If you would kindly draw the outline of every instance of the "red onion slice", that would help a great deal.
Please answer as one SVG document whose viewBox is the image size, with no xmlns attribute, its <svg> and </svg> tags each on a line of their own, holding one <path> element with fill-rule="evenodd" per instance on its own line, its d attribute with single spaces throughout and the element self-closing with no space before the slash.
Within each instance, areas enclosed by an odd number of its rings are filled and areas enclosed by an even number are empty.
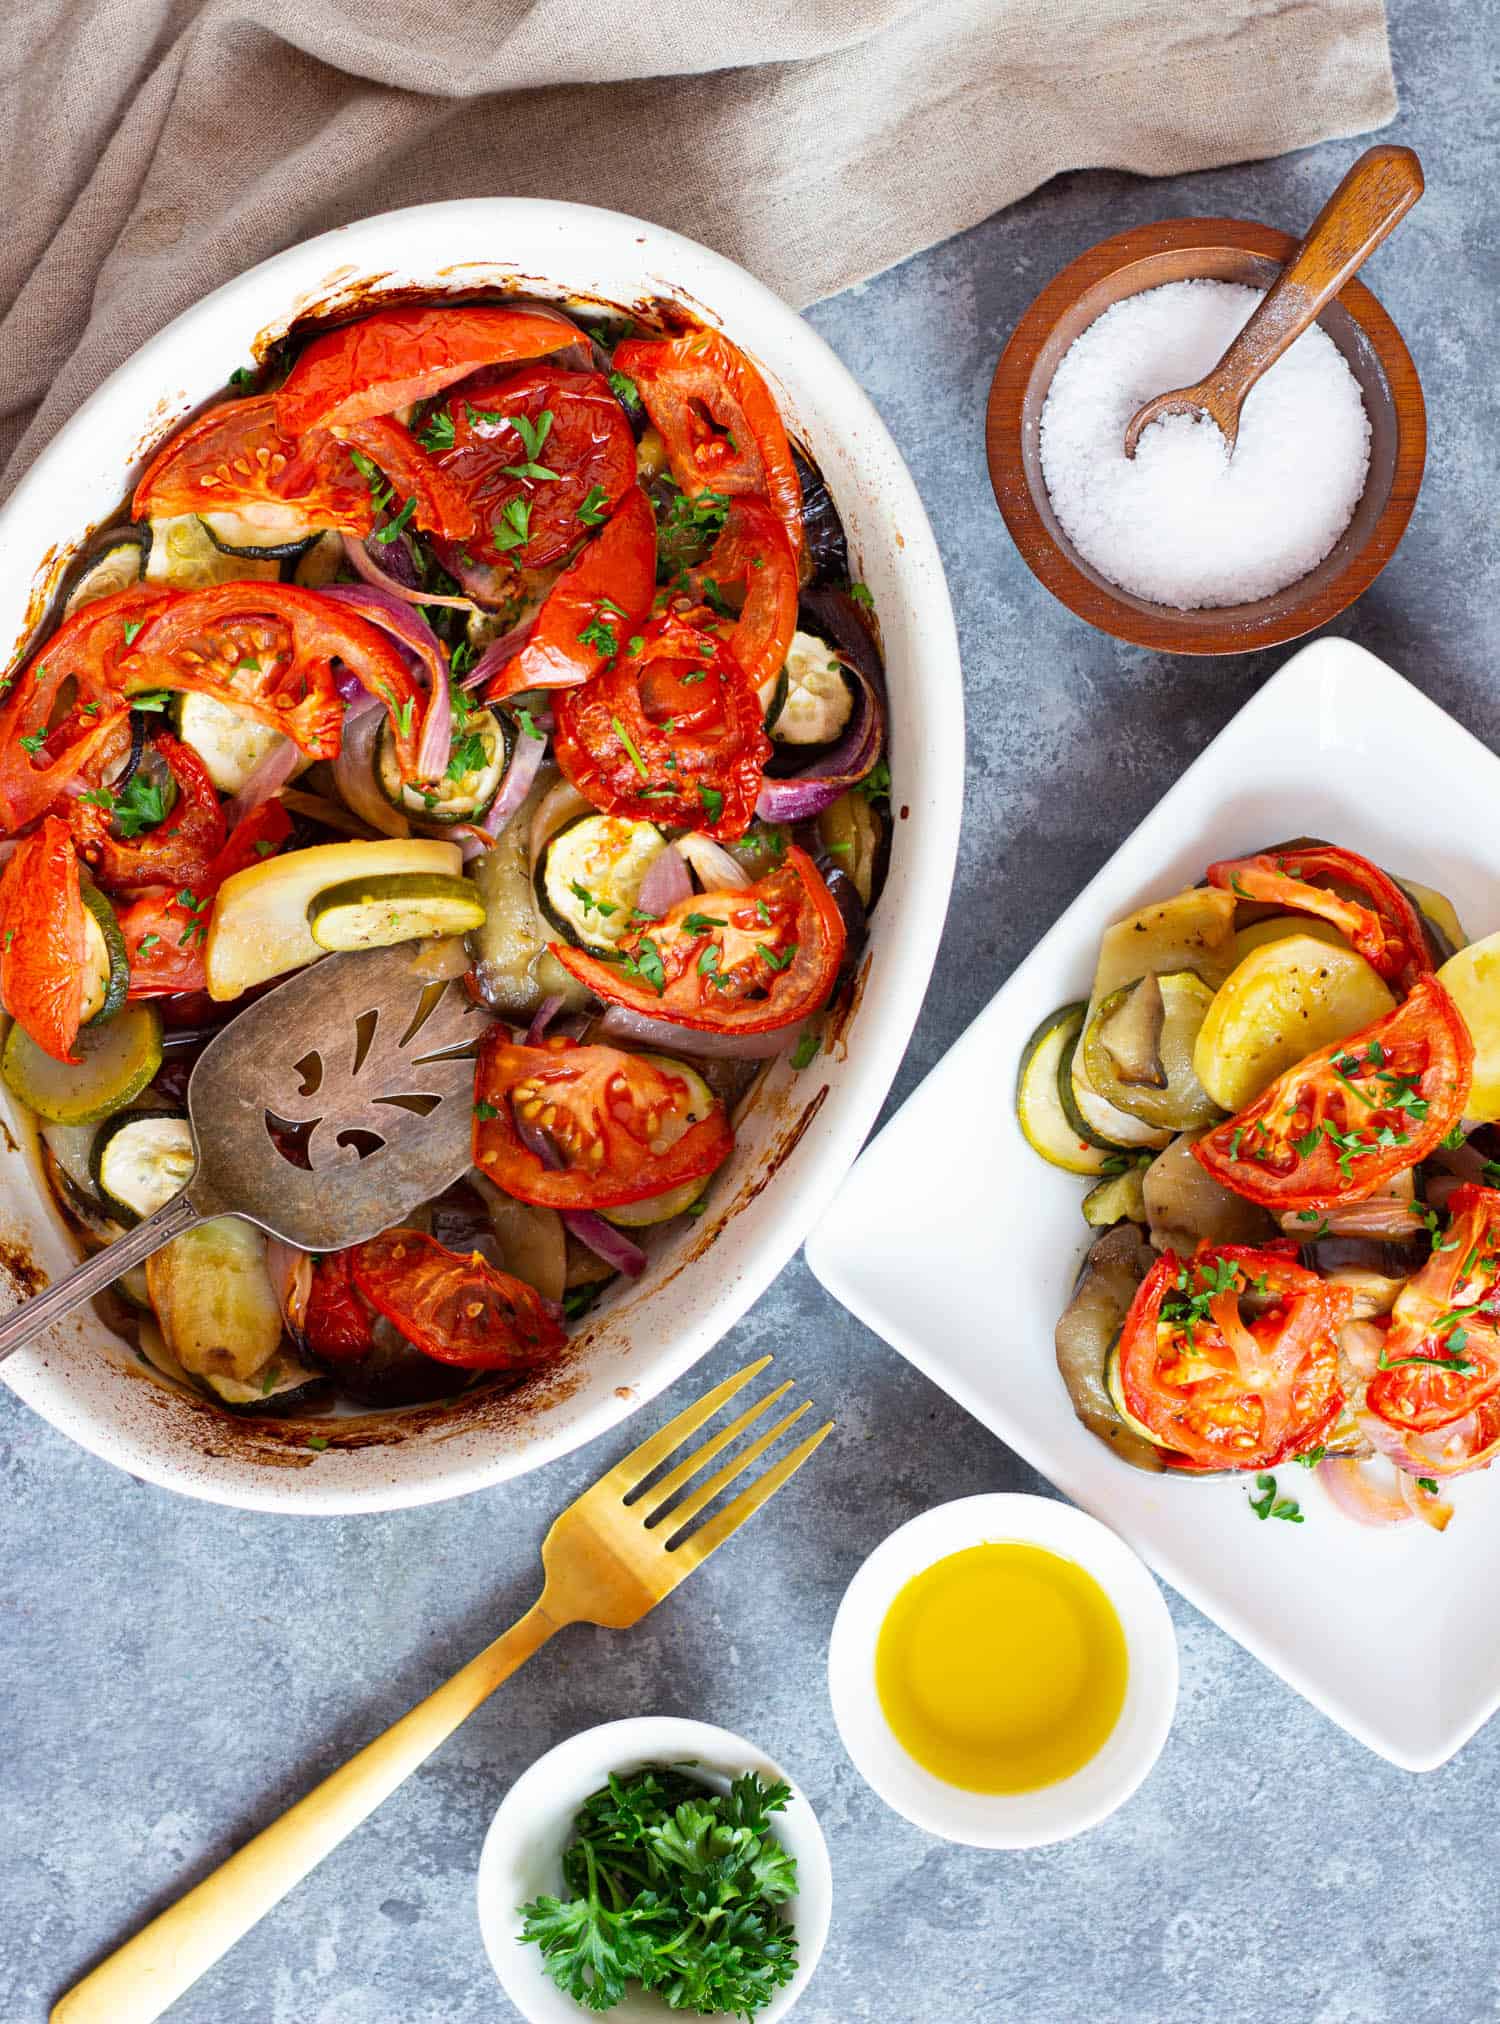
<svg viewBox="0 0 1500 2024">
<path fill-rule="evenodd" d="M 426 605 L 473 611 L 478 608 L 473 599 L 463 595 L 441 595 L 422 590 L 420 586 L 408 584 L 380 565 L 369 552 L 367 544 L 345 533 L 343 539 L 346 556 L 349 563 L 368 585 L 378 588 L 409 605 Z"/>
<path fill-rule="evenodd" d="M 468 862 L 488 848 L 488 842 L 498 836 L 526 800 L 545 757 L 546 741 L 523 734 L 518 735 L 507 770 L 494 799 L 478 825 L 467 825 L 469 832 L 460 847 L 463 861 Z"/>
<path fill-rule="evenodd" d="M 346 715 L 340 751 L 333 763 L 333 780 L 346 806 L 371 827 L 389 837 L 408 838 L 412 828 L 406 816 L 392 806 L 375 777 L 375 748 L 386 718 L 382 710 L 366 710 Z"/>
<path fill-rule="evenodd" d="M 236 795 L 226 804 L 223 812 L 227 829 L 231 831 L 254 809 L 277 793 L 297 769 L 302 755 L 292 740 L 283 736 L 259 761 Z"/>
<path fill-rule="evenodd" d="M 668 846 L 660 851 L 649 867 L 639 889 L 636 902 L 640 912 L 660 917 L 674 904 L 691 896 L 692 884 L 686 861 L 679 851 Z"/>
<path fill-rule="evenodd" d="M 534 631 L 536 620 L 534 615 L 495 639 L 484 651 L 471 669 L 461 678 L 460 685 L 466 690 L 482 690 L 509 662 L 525 645 Z"/>
<path fill-rule="evenodd" d="M 545 1037 L 548 1026 L 562 1008 L 564 1001 L 560 995 L 555 994 L 543 998 L 536 1010 L 527 1031 L 524 1044 L 530 1047 L 538 1047 Z"/>
<path fill-rule="evenodd" d="M 764 822 L 793 823 L 817 816 L 871 771 L 883 751 L 885 734 L 885 709 L 871 680 L 845 660 L 845 671 L 855 682 L 859 692 L 849 725 L 834 748 L 797 775 L 781 779 L 764 779 L 755 811 Z"/>
<path fill-rule="evenodd" d="M 1402 1472 L 1399 1479 L 1402 1498 L 1411 1513 L 1440 1533 L 1445 1530 L 1453 1515 L 1453 1506 L 1448 1500 L 1432 1491 L 1423 1488 L 1415 1476 Z"/>
<path fill-rule="evenodd" d="M 1386 1527 L 1408 1522 L 1413 1514 L 1402 1494 L 1398 1472 L 1382 1469 L 1379 1463 L 1367 1464 L 1355 1457 L 1329 1457 L 1317 1465 L 1316 1474 L 1340 1510 L 1360 1524 L 1371 1527 Z M 1381 1475 L 1367 1473 L 1370 1468 L 1381 1469 Z"/>
<path fill-rule="evenodd" d="M 691 867 L 705 890 L 742 890 L 754 883 L 752 876 L 724 847 L 702 833 L 693 832 L 675 839 L 674 847 Z"/>
<path fill-rule="evenodd" d="M 562 1214 L 564 1225 L 575 1237 L 615 1270 L 633 1279 L 641 1277 L 648 1262 L 646 1253 L 623 1231 L 595 1212 L 569 1211 Z"/>
<path fill-rule="evenodd" d="M 598 1026 L 602 1036 L 614 1041 L 629 1041 L 644 1047 L 674 1055 L 696 1055 L 705 1059 L 757 1061 L 775 1058 L 793 1046 L 801 1030 L 802 1021 L 765 1033 L 750 1034 L 718 1033 L 687 1028 L 616 1005 L 607 1006 Z"/>
<path fill-rule="evenodd" d="M 418 661 L 427 674 L 429 693 L 417 755 L 417 777 L 435 781 L 445 773 L 451 752 L 451 727 L 450 675 L 448 659 L 430 626 L 393 591 L 369 585 L 331 587 L 322 594 L 350 607 L 383 630 Z"/>
</svg>

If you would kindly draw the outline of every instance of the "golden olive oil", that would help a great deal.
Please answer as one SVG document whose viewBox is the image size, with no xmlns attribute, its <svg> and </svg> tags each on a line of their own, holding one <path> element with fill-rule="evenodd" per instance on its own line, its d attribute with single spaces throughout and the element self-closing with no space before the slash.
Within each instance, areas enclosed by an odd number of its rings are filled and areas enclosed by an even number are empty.
<svg viewBox="0 0 1500 2024">
<path fill-rule="evenodd" d="M 883 1711 L 898 1741 L 916 1762 L 947 1783 L 975 1792 L 1020 1792 L 1058 1782 L 1089 1762 L 1112 1733 L 1123 1706 L 1128 1673 L 1127 1647 L 1117 1613 L 1100 1585 L 1077 1563 L 1034 1545 L 1008 1542 L 982 1544 L 945 1557 L 910 1580 L 896 1596 L 881 1627 L 876 1648 L 876 1684 Z"/>
</svg>

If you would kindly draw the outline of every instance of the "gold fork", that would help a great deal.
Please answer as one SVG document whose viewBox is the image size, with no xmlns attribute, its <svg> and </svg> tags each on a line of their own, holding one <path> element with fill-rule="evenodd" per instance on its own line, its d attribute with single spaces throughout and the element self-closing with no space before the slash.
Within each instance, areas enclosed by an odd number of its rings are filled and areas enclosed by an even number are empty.
<svg viewBox="0 0 1500 2024">
<path fill-rule="evenodd" d="M 543 1543 L 544 1591 L 526 1614 L 450 1679 L 281 1816 L 65 1994 L 51 2010 L 52 2024 L 151 2024 L 384 1800 L 561 1626 L 581 1621 L 620 1629 L 635 1624 L 726 1540 L 798 1470 L 833 1428 L 827 1422 L 766 1469 L 708 1522 L 682 1538 L 684 1529 L 811 1408 L 810 1400 L 788 1412 L 667 1511 L 680 1491 L 793 1387 L 784 1381 L 701 1444 L 641 1494 L 647 1479 L 773 1359 L 767 1355 L 718 1385 L 622 1460 L 557 1518 Z"/>
</svg>

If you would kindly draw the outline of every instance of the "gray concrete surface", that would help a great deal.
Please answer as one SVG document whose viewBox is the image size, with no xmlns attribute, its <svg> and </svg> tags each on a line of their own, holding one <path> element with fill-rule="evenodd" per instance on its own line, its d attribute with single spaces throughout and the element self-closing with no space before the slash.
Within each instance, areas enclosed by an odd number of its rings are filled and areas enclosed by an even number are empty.
<svg viewBox="0 0 1500 2024">
<path fill-rule="evenodd" d="M 831 1944 L 799 2017 L 807 2024 L 1073 2024 L 1073 2020 L 1459 2024 L 1500 2010 L 1493 1908 L 1499 1723 L 1443 1771 L 1421 1780 L 1387 1768 L 1174 1597 L 1184 1667 L 1180 1715 L 1158 1770 L 1122 1814 L 1071 1846 L 1011 1856 L 945 1848 L 891 1815 L 854 1774 L 832 1731 L 822 1660 L 843 1585 L 880 1537 L 928 1504 L 985 1489 L 1038 1486 L 1030 1471 L 827 1298 L 797 1263 L 703 1367 L 705 1379 L 771 1348 L 839 1415 L 839 1446 L 748 1536 L 633 1635 L 571 1630 L 177 2007 L 180 2024 L 471 2024 L 512 2015 L 482 1955 L 472 1896 L 478 1845 L 500 1793 L 543 1748 L 585 1724 L 645 1709 L 697 1714 L 745 1730 L 787 1761 L 815 1800 L 832 1843 L 837 1899 Z M 634 1435 L 601 1444 L 518 1484 L 453 1505 L 384 1517 L 296 1523 L 196 1505 L 135 1483 L 76 1449 L 0 1391 L 4 1502 L 0 1614 L 4 1757 L 0 1786 L 0 2021 L 33 2024 L 74 1977 L 447 1673 L 530 1599 L 544 1523 Z M 897 1094 L 913 1087 L 1076 891 L 1285 654 L 1204 665 L 1117 647 L 1071 620 L 1024 572 L 992 507 L 979 421 L 994 357 L 1036 287 L 1093 239 L 1162 214 L 1222 213 L 1303 224 L 1358 149 L 1351 141 L 1269 163 L 1155 185 L 1108 173 L 1069 175 L 970 233 L 816 310 L 812 318 L 871 391 L 910 460 L 941 539 L 962 629 L 970 712 L 968 800 L 959 878 L 938 971 Z M 1423 153 L 1428 195 L 1370 274 L 1419 359 L 1433 424 L 1427 483 L 1404 548 L 1341 630 L 1386 657 L 1491 744 L 1500 738 L 1493 613 L 1500 587 L 1496 516 L 1494 1 L 1396 0 L 1393 29 L 1404 115 L 1393 132 Z"/>
</svg>

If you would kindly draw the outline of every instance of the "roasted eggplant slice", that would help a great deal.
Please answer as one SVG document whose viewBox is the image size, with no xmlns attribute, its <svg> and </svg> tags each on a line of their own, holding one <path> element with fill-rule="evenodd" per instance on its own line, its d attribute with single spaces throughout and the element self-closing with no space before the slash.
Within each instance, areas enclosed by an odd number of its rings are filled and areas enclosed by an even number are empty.
<svg viewBox="0 0 1500 2024">
<path fill-rule="evenodd" d="M 1074 1409 L 1082 1424 L 1126 1463 L 1147 1472 L 1159 1472 L 1165 1467 L 1158 1446 L 1130 1427 L 1120 1416 L 1108 1388 L 1108 1360 L 1137 1290 L 1156 1257 L 1134 1223 L 1121 1222 L 1097 1239 L 1088 1254 L 1072 1299 L 1056 1325 L 1055 1344 L 1058 1367 Z"/>
</svg>

